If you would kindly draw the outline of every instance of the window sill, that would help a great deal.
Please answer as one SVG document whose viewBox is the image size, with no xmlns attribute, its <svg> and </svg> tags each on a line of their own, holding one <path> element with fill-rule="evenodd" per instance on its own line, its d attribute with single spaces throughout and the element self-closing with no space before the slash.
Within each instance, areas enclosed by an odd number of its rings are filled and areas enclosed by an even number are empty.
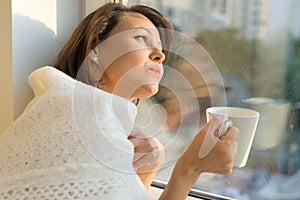
<svg viewBox="0 0 300 200">
<path fill-rule="evenodd" d="M 234 199 L 223 196 L 218 195 L 194 189 L 192 189 L 189 194 L 189 196 L 185 199 L 188 200 L 234 200 Z M 166 185 L 166 183 L 161 181 L 155 180 L 153 180 L 152 184 L 148 192 L 149 196 L 150 194 L 151 199 L 158 199 L 163 190 L 163 189 Z"/>
<path fill-rule="evenodd" d="M 151 186 L 148 192 L 149 196 L 150 194 L 151 199 L 156 200 L 159 198 L 163 190 L 164 189 L 159 188 L 155 186 Z M 185 199 L 188 200 L 199 200 L 199 199 L 201 200 L 201 198 L 198 198 L 189 196 Z"/>
</svg>

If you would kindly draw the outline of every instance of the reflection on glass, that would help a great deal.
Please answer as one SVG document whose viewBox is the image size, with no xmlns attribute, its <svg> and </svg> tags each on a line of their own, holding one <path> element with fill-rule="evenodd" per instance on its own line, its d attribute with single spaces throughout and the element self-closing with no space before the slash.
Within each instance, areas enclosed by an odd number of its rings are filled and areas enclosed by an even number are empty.
<svg viewBox="0 0 300 200">
<path fill-rule="evenodd" d="M 209 174 L 204 174 L 194 186 L 199 189 L 240 199 L 300 199 L 300 192 L 297 188 L 300 183 L 300 51 L 300 2 L 296 0 L 241 0 L 237 1 L 231 0 L 188 0 L 184 1 L 178 0 L 130 0 L 129 4 L 143 3 L 152 6 L 166 14 L 172 20 L 176 30 L 192 37 L 204 47 L 214 61 L 222 75 L 225 86 L 228 106 L 249 107 L 245 99 L 251 99 L 255 98 L 268 99 L 261 107 L 252 103 L 252 108 L 260 110 L 265 121 L 260 121 L 264 136 L 257 134 L 256 143 L 260 145 L 267 144 L 261 148 L 252 148 L 248 162 L 246 167 L 234 170 L 231 176 L 227 177 Z M 171 55 L 171 58 L 167 64 L 177 70 L 189 79 L 197 95 L 197 100 L 200 106 L 200 127 L 206 121 L 203 115 L 206 107 L 211 106 L 210 94 L 206 86 L 213 83 L 213 76 L 211 82 L 204 82 L 202 77 L 193 72 L 193 66 L 185 60 L 175 55 Z M 158 134 L 164 141 L 178 127 L 181 120 L 189 120 L 189 113 L 182 113 L 175 95 L 167 88 L 161 87 L 160 92 L 153 98 L 151 103 L 160 104 L 165 110 L 167 118 L 167 129 L 163 130 L 164 134 Z M 174 146 L 167 150 L 177 155 L 184 147 L 186 139 L 193 135 L 182 135 Z M 171 165 L 159 172 L 156 178 L 162 180 L 168 180 Z M 286 107 L 278 108 L 278 102 L 285 102 Z M 270 145 L 273 140 L 275 145 Z M 277 126 L 282 123 L 282 127 Z"/>
</svg>

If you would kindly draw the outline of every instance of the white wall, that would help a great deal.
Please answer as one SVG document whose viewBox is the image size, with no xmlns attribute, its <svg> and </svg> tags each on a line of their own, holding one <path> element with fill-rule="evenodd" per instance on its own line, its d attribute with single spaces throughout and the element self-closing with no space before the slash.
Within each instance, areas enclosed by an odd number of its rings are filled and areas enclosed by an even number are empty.
<svg viewBox="0 0 300 200">
<path fill-rule="evenodd" d="M 0 36 L 1 40 L 0 55 L 0 89 L 1 93 L 0 100 L 0 134 L 21 114 L 26 106 L 33 96 L 32 91 L 27 82 L 27 77 L 33 70 L 46 65 L 51 65 L 60 48 L 82 18 L 84 10 L 84 0 L 45 0 L 41 1 L 31 0 L 1 0 L 0 7 L 0 21 L 1 26 Z"/>
<path fill-rule="evenodd" d="M 12 0 L 13 40 L 13 68 L 14 72 L 13 76 L 14 84 L 14 118 L 18 117 L 22 112 L 24 108 L 33 96 L 32 92 L 27 83 L 27 78 L 30 73 L 39 67 L 52 64 L 59 50 L 64 42 L 68 37 L 81 19 L 82 15 L 82 0 L 45 0 L 41 1 L 31 0 Z"/>
<path fill-rule="evenodd" d="M 12 38 L 11 7 L 10 0 L 2 0 L 0 3 L 0 23 L 1 27 L 0 36 L 0 93 L 0 134 L 5 130 L 7 126 L 12 123 L 13 119 L 13 85 L 12 54 Z"/>
<path fill-rule="evenodd" d="M 98 8 L 102 5 L 104 5 L 106 3 L 113 2 L 113 0 L 85 0 L 84 8 L 85 12 L 84 15 L 85 13 L 85 17 L 86 16 Z"/>
</svg>

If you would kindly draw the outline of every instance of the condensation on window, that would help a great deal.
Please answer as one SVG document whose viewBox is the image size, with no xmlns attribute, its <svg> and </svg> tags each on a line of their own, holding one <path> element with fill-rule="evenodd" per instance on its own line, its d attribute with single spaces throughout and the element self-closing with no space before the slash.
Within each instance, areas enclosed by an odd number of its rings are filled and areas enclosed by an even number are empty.
<svg viewBox="0 0 300 200">
<path fill-rule="evenodd" d="M 203 61 L 202 66 L 210 66 L 211 62 L 216 66 L 222 78 L 226 95 L 226 106 L 250 108 L 259 111 L 261 115 L 246 167 L 240 168 L 234 168 L 233 173 L 227 177 L 211 174 L 203 174 L 195 184 L 193 188 L 239 199 L 300 199 L 300 192 L 298 188 L 300 181 L 300 26 L 300 0 L 238 0 L 185 0 L 130 0 L 127 4 L 144 4 L 154 7 L 166 15 L 173 24 L 175 30 L 201 45 L 212 60 L 209 62 Z M 166 153 L 165 167 L 158 172 L 155 179 L 167 181 L 174 163 L 192 135 L 187 132 L 174 135 L 182 123 L 189 125 L 193 118 L 195 110 L 183 108 L 178 95 L 172 88 L 162 85 L 158 94 L 149 100 L 139 105 L 140 110 L 150 108 L 152 104 L 159 105 L 160 109 L 152 110 L 153 119 L 160 119 L 160 113 L 164 113 L 166 125 L 157 136 L 161 141 L 169 144 L 170 138 L 175 140 L 165 148 Z M 198 104 L 199 118 L 197 122 L 200 127 L 206 123 L 205 114 L 205 108 L 212 106 L 212 95 L 208 89 L 214 80 L 206 74 L 198 74 L 193 63 L 172 51 L 165 76 L 175 71 L 183 75 L 189 82 L 195 94 L 194 99 Z M 178 80 L 174 77 L 174 87 L 178 87 Z M 196 57 L 198 52 L 189 52 Z"/>
</svg>

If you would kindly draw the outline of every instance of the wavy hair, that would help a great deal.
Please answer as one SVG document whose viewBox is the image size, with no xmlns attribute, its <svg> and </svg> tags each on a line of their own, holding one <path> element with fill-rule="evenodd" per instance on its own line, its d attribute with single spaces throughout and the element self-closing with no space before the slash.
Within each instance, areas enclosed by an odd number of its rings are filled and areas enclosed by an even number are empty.
<svg viewBox="0 0 300 200">
<path fill-rule="evenodd" d="M 121 16 L 125 13 L 132 12 L 139 13 L 143 15 L 149 19 L 158 29 L 162 43 L 163 52 L 167 58 L 169 53 L 168 51 L 170 47 L 172 38 L 173 30 L 173 26 L 164 15 L 152 8 L 147 6 L 141 5 L 137 5 L 130 7 L 126 7 L 125 5 L 118 3 L 108 3 L 101 7 L 84 18 L 74 31 L 73 33 L 61 50 L 55 62 L 54 67 L 62 71 L 71 77 L 75 78 L 80 67 L 82 63 L 90 51 L 94 49 L 97 45 L 103 41 L 108 38 L 109 34 L 114 27 L 119 23 Z"/>
</svg>

